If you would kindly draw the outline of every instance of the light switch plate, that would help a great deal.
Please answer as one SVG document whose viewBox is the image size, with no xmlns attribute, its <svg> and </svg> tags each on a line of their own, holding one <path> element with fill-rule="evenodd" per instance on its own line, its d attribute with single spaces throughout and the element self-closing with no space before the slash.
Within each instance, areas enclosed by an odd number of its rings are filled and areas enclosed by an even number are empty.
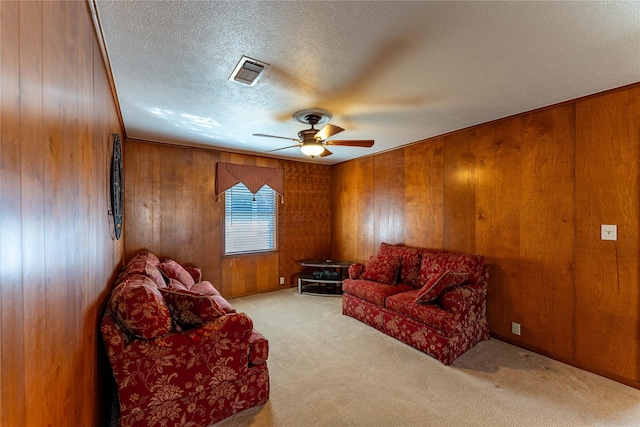
<svg viewBox="0 0 640 427">
<path fill-rule="evenodd" d="M 617 226 L 615 225 L 608 225 L 605 224 L 601 225 L 601 239 L 604 240 L 617 240 Z"/>
</svg>

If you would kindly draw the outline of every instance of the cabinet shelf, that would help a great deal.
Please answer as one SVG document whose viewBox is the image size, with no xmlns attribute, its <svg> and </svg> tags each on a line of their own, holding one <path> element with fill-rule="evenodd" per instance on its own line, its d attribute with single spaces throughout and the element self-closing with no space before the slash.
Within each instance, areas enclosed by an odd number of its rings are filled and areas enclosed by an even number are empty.
<svg viewBox="0 0 640 427">
<path fill-rule="evenodd" d="M 343 279 L 347 277 L 346 273 L 348 268 L 353 262 L 341 260 L 340 261 L 326 260 L 306 260 L 301 262 L 303 269 L 302 273 L 298 276 L 298 292 L 301 294 L 326 295 L 335 295 L 340 296 L 342 293 L 342 285 Z M 329 271 L 337 273 L 337 278 L 333 279 L 317 278 L 313 275 L 312 271 Z"/>
</svg>

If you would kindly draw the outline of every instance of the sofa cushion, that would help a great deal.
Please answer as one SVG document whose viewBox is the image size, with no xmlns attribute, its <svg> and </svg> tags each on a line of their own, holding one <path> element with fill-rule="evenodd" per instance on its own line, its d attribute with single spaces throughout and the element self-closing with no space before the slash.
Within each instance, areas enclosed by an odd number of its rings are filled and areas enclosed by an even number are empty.
<svg viewBox="0 0 640 427">
<path fill-rule="evenodd" d="M 391 245 L 386 243 L 382 243 L 379 250 L 378 256 L 392 256 L 401 257 L 400 276 L 400 282 L 405 283 L 415 288 L 419 286 L 418 278 L 420 270 L 421 255 L 422 249 L 414 247 L 397 245 Z"/>
<path fill-rule="evenodd" d="M 190 290 L 201 294 L 210 295 L 220 295 L 220 294 L 209 281 L 203 281 L 195 283 Z"/>
<path fill-rule="evenodd" d="M 153 254 L 146 252 L 140 252 L 133 257 L 122 270 L 117 281 L 118 283 L 129 274 L 143 274 L 151 278 L 158 287 L 165 287 L 166 283 L 160 271 L 158 270 L 156 261 L 157 259 Z"/>
<path fill-rule="evenodd" d="M 417 303 L 427 303 L 436 300 L 444 290 L 462 284 L 466 282 L 469 276 L 467 273 L 455 273 L 450 271 L 446 271 L 438 276 L 433 276 L 419 291 L 416 296 L 415 301 Z"/>
<path fill-rule="evenodd" d="M 160 262 L 160 261 L 155 254 L 147 250 L 143 250 L 138 253 L 143 256 L 155 266 L 157 266 Z"/>
<path fill-rule="evenodd" d="M 408 291 L 414 288 L 404 283 L 399 283 L 396 285 L 391 285 L 360 279 L 356 280 L 352 279 L 345 279 L 342 286 L 344 292 L 348 293 L 364 300 L 370 302 L 384 308 L 386 298 L 392 295 Z"/>
<path fill-rule="evenodd" d="M 484 257 L 480 255 L 475 255 L 456 253 L 436 253 L 425 250 L 422 254 L 422 259 L 419 277 L 419 283 L 423 286 L 446 271 L 451 271 L 457 273 L 465 273 L 469 274 L 468 283 L 481 283 L 485 280 L 484 263 Z"/>
<path fill-rule="evenodd" d="M 462 326 L 456 315 L 448 311 L 444 310 L 435 303 L 425 304 L 416 303 L 415 300 L 420 290 L 413 290 L 388 297 L 386 301 L 386 308 L 432 327 L 441 331 L 443 336 L 451 336 L 459 331 Z"/>
<path fill-rule="evenodd" d="M 401 258 L 396 256 L 375 256 L 370 259 L 365 266 L 361 278 L 366 280 L 370 280 L 381 283 L 392 285 L 396 285 L 396 280 L 400 266 Z"/>
<path fill-rule="evenodd" d="M 202 272 L 200 268 L 199 267 L 191 266 L 187 266 L 183 268 L 191 275 L 191 276 L 194 280 L 195 283 L 199 283 L 202 279 Z"/>
<path fill-rule="evenodd" d="M 165 335 L 172 330 L 172 322 L 169 310 L 156 284 L 149 278 L 142 274 L 134 274 L 126 277 L 112 292 L 110 303 L 111 310 L 122 327 L 131 335 L 142 338 L 151 339 Z"/>
<path fill-rule="evenodd" d="M 222 316 L 224 312 L 213 299 L 211 296 L 199 294 L 188 290 L 162 289 L 160 291 L 165 300 L 173 318 L 179 323 L 186 326 L 195 326 L 216 318 Z"/>
<path fill-rule="evenodd" d="M 169 278 L 176 279 L 184 285 L 189 289 L 193 286 L 195 282 L 193 278 L 186 269 L 182 267 L 179 263 L 171 259 L 166 259 L 157 266 L 162 272 L 165 275 Z"/>
<path fill-rule="evenodd" d="M 151 260 L 147 260 L 145 270 L 145 274 L 150 278 L 151 278 L 158 288 L 162 288 L 166 287 L 166 283 L 160 271 L 157 267 Z"/>
</svg>

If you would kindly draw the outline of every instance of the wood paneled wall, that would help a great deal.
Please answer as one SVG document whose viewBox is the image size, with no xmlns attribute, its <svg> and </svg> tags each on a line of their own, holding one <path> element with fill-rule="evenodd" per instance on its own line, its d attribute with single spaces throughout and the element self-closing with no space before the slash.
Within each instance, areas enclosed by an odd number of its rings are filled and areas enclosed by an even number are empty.
<svg viewBox="0 0 640 427">
<path fill-rule="evenodd" d="M 640 388 L 639 284 L 639 184 L 640 84 L 437 137 L 386 153 L 332 166 L 333 199 L 332 257 L 363 261 L 376 253 L 382 241 L 485 255 L 490 271 L 488 310 L 490 327 L 494 336 Z M 618 242 L 600 240 L 600 224 L 617 224 Z M 511 321 L 522 325 L 522 336 L 511 335 Z"/>
<path fill-rule="evenodd" d="M 2 1 L 0 5 L 0 322 L 0 426 L 62 426 L 67 425 L 98 426 L 106 424 L 111 401 L 110 370 L 100 343 L 98 325 L 110 283 L 123 258 L 123 243 L 112 239 L 108 185 L 112 143 L 110 130 L 122 134 L 88 7 L 85 2 L 20 2 Z"/>
<path fill-rule="evenodd" d="M 125 215 L 126 253 L 127 259 L 144 247 L 162 257 L 172 258 L 181 263 L 197 265 L 203 269 L 203 278 L 210 281 L 226 298 L 280 289 L 279 277 L 285 277 L 285 287 L 294 286 L 300 268 L 299 261 L 308 258 L 327 258 L 330 254 L 331 200 L 330 196 L 331 180 L 330 168 L 325 166 L 194 148 L 173 146 L 127 139 L 124 149 L 125 179 Z M 217 161 L 271 167 L 284 168 L 284 203 L 278 205 L 278 250 L 273 253 L 233 256 L 223 256 L 223 224 L 224 200 L 217 201 L 214 193 L 215 179 L 215 166 Z"/>
</svg>

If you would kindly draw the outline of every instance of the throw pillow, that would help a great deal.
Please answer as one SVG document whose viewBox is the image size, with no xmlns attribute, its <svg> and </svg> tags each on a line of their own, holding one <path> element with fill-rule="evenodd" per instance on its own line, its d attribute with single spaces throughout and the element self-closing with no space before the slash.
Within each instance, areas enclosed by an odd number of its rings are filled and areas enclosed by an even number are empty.
<svg viewBox="0 0 640 427">
<path fill-rule="evenodd" d="M 407 284 L 415 288 L 419 288 L 418 279 L 421 263 L 421 255 L 422 249 L 415 247 L 389 244 L 382 242 L 377 256 L 390 256 L 401 257 L 400 275 L 399 282 Z"/>
<path fill-rule="evenodd" d="M 176 279 L 184 285 L 189 289 L 192 287 L 195 282 L 193 278 L 186 269 L 182 267 L 179 263 L 171 259 L 166 259 L 158 265 L 158 267 L 162 273 L 166 275 L 169 278 Z"/>
<path fill-rule="evenodd" d="M 418 303 L 427 303 L 436 300 L 443 291 L 447 289 L 464 283 L 468 278 L 468 274 L 464 273 L 458 273 L 447 271 L 438 276 L 434 277 L 421 288 L 416 297 L 415 302 Z"/>
<path fill-rule="evenodd" d="M 426 285 L 429 281 L 440 276 L 444 271 L 452 271 L 460 273 L 466 273 L 469 275 L 468 279 L 470 283 L 481 283 L 484 279 L 484 257 L 480 255 L 473 255 L 457 253 L 433 253 L 423 252 L 419 280 L 420 286 Z"/>
<path fill-rule="evenodd" d="M 367 263 L 364 268 L 361 278 L 367 280 L 390 285 L 395 285 L 401 261 L 401 257 L 387 256 L 373 256 Z"/>
<path fill-rule="evenodd" d="M 224 311 L 220 309 L 216 302 L 210 296 L 198 294 L 187 290 L 178 290 L 162 288 L 160 291 L 170 311 L 173 318 L 179 323 L 185 326 L 194 326 L 199 325 L 223 315 Z"/>
</svg>

